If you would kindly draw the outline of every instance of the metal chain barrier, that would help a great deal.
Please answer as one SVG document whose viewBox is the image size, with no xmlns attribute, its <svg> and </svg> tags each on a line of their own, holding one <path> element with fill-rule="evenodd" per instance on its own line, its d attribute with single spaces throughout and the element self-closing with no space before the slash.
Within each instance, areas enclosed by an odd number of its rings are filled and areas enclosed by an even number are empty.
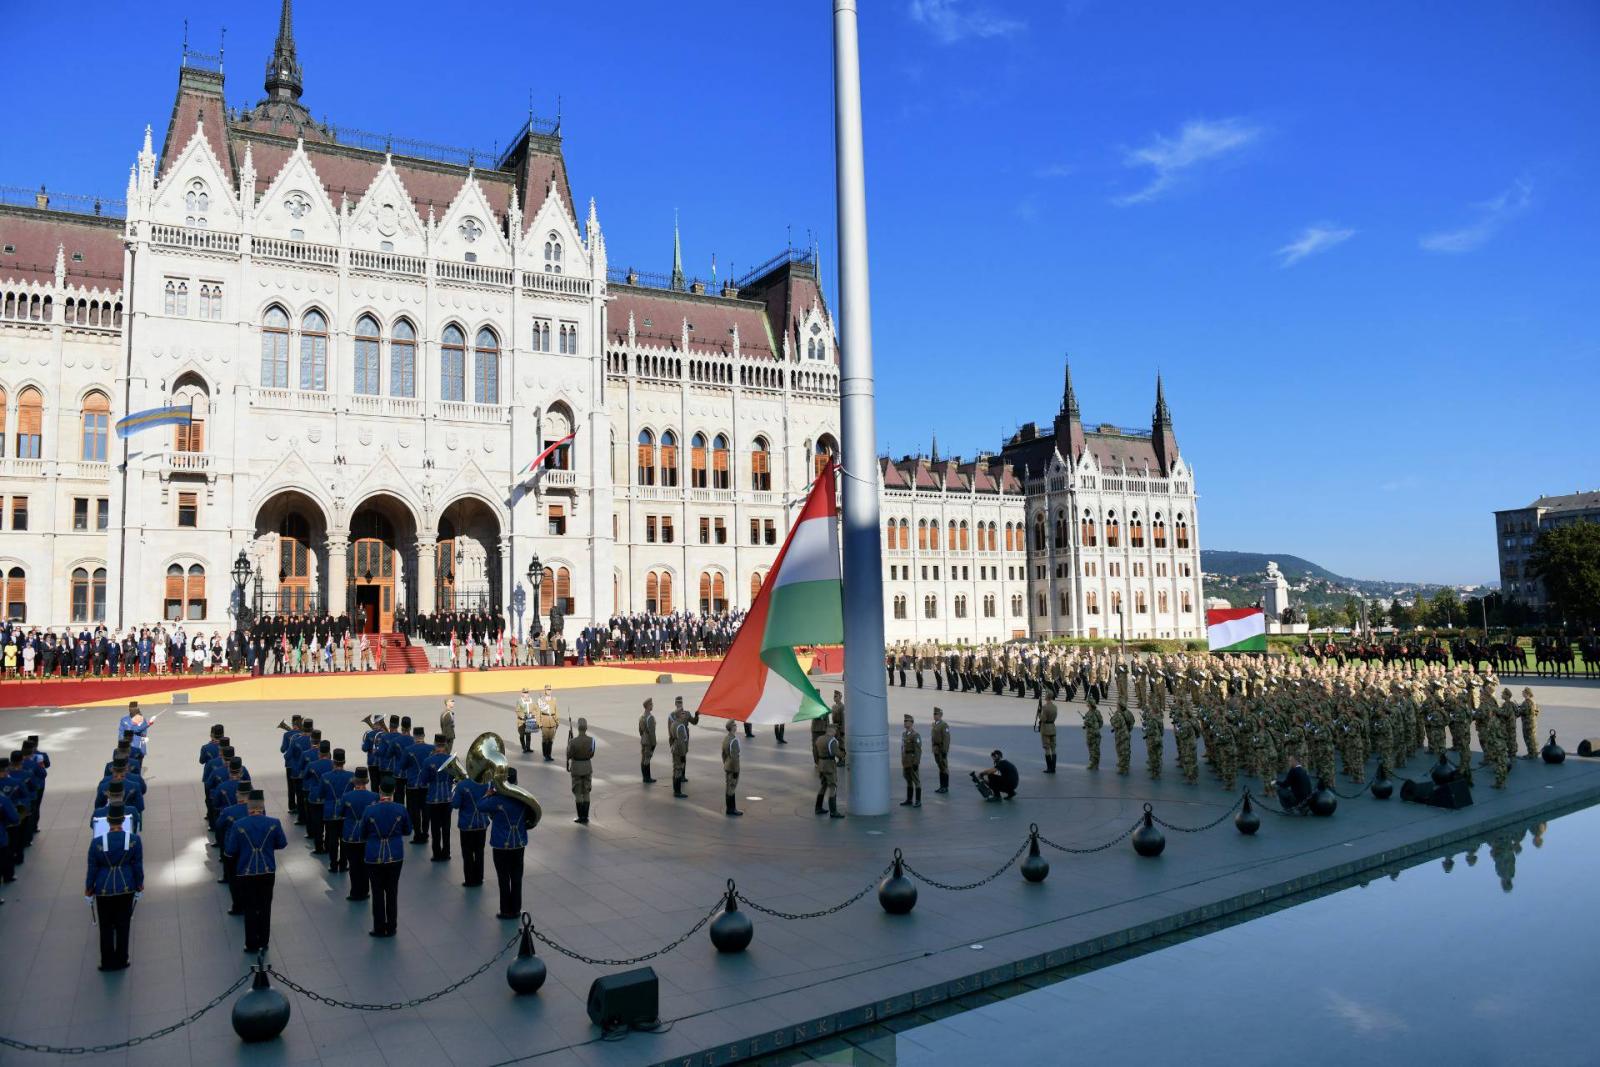
<svg viewBox="0 0 1600 1067">
<path fill-rule="evenodd" d="M 23 1042 L 0 1035 L 0 1045 L 21 1051 L 58 1055 L 98 1055 L 134 1047 L 163 1037 L 193 1023 L 219 1005 L 252 978 L 252 972 L 247 972 L 203 1006 L 181 1020 L 151 1033 L 114 1043 L 91 1046 L 55 1046 Z"/>
<path fill-rule="evenodd" d="M 592 966 L 617 967 L 638 964 L 668 953 L 697 933 L 726 905 L 726 895 L 719 895 L 717 901 L 695 925 L 676 939 L 661 948 L 637 957 L 625 959 L 614 959 L 592 958 L 567 948 L 548 938 L 529 922 L 527 927 L 532 936 L 548 947 L 570 958 Z"/>
<path fill-rule="evenodd" d="M 1169 830 L 1186 833 L 1196 833 L 1211 829 L 1220 824 L 1237 810 L 1245 802 L 1242 794 L 1239 799 L 1214 820 L 1201 826 L 1191 827 L 1179 826 L 1166 821 L 1152 813 L 1152 821 Z"/>
<path fill-rule="evenodd" d="M 952 891 L 964 891 L 978 888 L 989 883 L 1010 870 L 1027 849 L 1032 840 L 1030 836 L 1005 863 L 992 873 L 982 879 L 966 884 L 947 884 L 931 878 L 918 871 L 908 862 L 901 861 L 904 870 L 918 880 L 938 889 Z"/>
<path fill-rule="evenodd" d="M 1142 816 L 1116 837 L 1100 845 L 1080 848 L 1061 845 L 1052 841 L 1040 833 L 1039 838 L 1040 842 L 1055 850 L 1066 853 L 1078 855 L 1085 855 L 1104 851 L 1119 843 L 1134 833 L 1143 822 Z"/>
<path fill-rule="evenodd" d="M 408 1010 L 438 999 L 451 993 L 473 981 L 506 955 L 509 950 L 519 942 L 521 934 L 520 929 L 489 959 L 471 973 L 442 989 L 424 996 L 407 1001 L 379 1004 L 347 1001 L 317 993 L 299 984 L 269 964 L 266 970 L 286 987 L 310 1000 L 330 1006 L 351 1010 L 379 1012 Z M 524 923 L 529 922 L 524 914 Z"/>
<path fill-rule="evenodd" d="M 1274 805 L 1262 796 L 1253 794 L 1253 792 L 1247 791 L 1256 806 L 1261 809 L 1283 817 L 1294 818 L 1300 817 L 1300 813 L 1288 811 Z"/>
<path fill-rule="evenodd" d="M 747 905 L 756 911 L 777 918 L 787 920 L 801 920 L 817 918 L 833 914 L 848 908 L 876 888 L 878 884 L 892 869 L 892 863 L 885 866 L 872 881 L 848 899 L 834 906 L 816 911 L 801 913 L 788 913 L 764 906 L 748 898 L 741 892 L 736 892 L 736 897 L 739 902 Z"/>
</svg>

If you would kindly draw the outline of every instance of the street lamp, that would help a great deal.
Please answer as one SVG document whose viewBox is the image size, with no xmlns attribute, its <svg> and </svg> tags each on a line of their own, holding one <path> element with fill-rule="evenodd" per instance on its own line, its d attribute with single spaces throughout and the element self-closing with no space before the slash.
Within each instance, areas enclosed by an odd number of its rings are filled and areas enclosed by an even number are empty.
<svg viewBox="0 0 1600 1067">
<path fill-rule="evenodd" d="M 237 653 L 242 661 L 245 657 L 245 640 L 244 631 L 246 611 L 245 587 L 252 573 L 251 565 L 242 547 L 233 565 L 231 573 L 236 585 L 236 615 Z"/>
<path fill-rule="evenodd" d="M 530 560 L 527 573 L 532 599 L 532 620 L 529 632 L 530 640 L 538 637 L 542 632 L 541 617 L 541 585 L 544 568 L 538 556 L 535 552 Z"/>
</svg>

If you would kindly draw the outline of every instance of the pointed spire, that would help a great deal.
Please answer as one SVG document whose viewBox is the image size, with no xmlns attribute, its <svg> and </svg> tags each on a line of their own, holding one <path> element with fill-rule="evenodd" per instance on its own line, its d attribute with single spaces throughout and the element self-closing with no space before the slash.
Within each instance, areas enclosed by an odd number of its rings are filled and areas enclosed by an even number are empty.
<svg viewBox="0 0 1600 1067">
<path fill-rule="evenodd" d="M 1076 416 L 1080 415 L 1078 403 L 1072 383 L 1069 360 L 1064 359 L 1064 387 L 1061 411 L 1066 414 Z"/>
<path fill-rule="evenodd" d="M 675 208 L 674 219 L 673 256 L 673 263 L 671 275 L 671 287 L 676 290 L 684 289 L 684 276 L 682 265 L 681 244 L 679 230 L 678 214 Z"/>
<path fill-rule="evenodd" d="M 267 66 L 265 88 L 269 98 L 298 102 L 303 90 L 303 79 L 302 70 L 297 58 L 293 32 L 292 0 L 282 0 L 278 30 L 273 53 Z"/>
<path fill-rule="evenodd" d="M 1156 404 L 1154 414 L 1154 422 L 1157 427 L 1165 426 L 1170 427 L 1172 423 L 1172 418 L 1165 399 L 1162 378 L 1158 371 L 1156 387 Z"/>
<path fill-rule="evenodd" d="M 936 465 L 939 461 L 939 453 L 937 443 L 936 431 L 932 436 L 930 452 L 930 462 Z"/>
<path fill-rule="evenodd" d="M 1156 458 L 1163 476 L 1169 475 L 1179 455 L 1179 450 L 1174 431 L 1172 417 L 1165 398 L 1162 378 L 1158 371 L 1156 387 L 1156 400 L 1152 423 L 1152 440 Z"/>
<path fill-rule="evenodd" d="M 1070 373 L 1070 363 L 1065 360 L 1062 404 L 1054 425 L 1057 440 L 1056 449 L 1067 464 L 1075 463 L 1085 450 L 1086 440 L 1083 429 L 1081 415 Z"/>
</svg>

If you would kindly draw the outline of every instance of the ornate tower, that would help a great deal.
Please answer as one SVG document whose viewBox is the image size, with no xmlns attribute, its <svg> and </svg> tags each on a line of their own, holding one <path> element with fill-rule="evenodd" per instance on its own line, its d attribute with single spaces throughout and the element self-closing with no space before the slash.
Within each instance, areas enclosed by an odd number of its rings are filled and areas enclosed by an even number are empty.
<svg viewBox="0 0 1600 1067">
<path fill-rule="evenodd" d="M 273 52 L 266 69 L 265 89 L 269 99 L 287 101 L 292 104 L 298 103 L 303 90 L 303 79 L 302 70 L 297 58 L 293 35 L 292 0 L 282 0 L 278 31 Z"/>
<path fill-rule="evenodd" d="M 1062 404 L 1054 424 L 1057 441 L 1057 448 L 1068 463 L 1075 463 L 1085 450 L 1085 439 L 1080 410 L 1070 375 L 1070 362 L 1065 362 Z"/>
<path fill-rule="evenodd" d="M 1174 432 L 1172 418 L 1165 399 L 1161 376 L 1158 372 L 1156 390 L 1156 398 L 1152 426 L 1152 439 L 1155 453 L 1160 465 L 1162 476 L 1168 475 L 1179 455 L 1179 451 Z"/>
</svg>

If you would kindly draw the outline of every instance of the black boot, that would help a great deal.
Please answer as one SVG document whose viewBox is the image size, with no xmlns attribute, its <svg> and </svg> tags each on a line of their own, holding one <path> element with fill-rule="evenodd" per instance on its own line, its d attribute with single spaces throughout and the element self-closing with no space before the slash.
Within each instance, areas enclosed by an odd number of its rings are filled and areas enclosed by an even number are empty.
<svg viewBox="0 0 1600 1067">
<path fill-rule="evenodd" d="M 552 753 L 553 741 L 545 739 L 542 743 L 542 754 L 545 761 L 552 761 Z"/>
<path fill-rule="evenodd" d="M 913 788 L 909 783 L 906 787 L 906 799 L 898 806 L 903 806 L 908 807 L 912 806 Z"/>
<path fill-rule="evenodd" d="M 580 802 L 576 804 L 577 816 L 574 821 L 578 824 L 586 824 L 589 822 L 588 813 L 590 806 L 588 802 Z"/>
<path fill-rule="evenodd" d="M 920 808 L 922 803 L 921 800 L 921 790 L 918 786 L 915 790 L 915 799 L 912 806 L 916 808 Z"/>
<path fill-rule="evenodd" d="M 825 797 L 825 790 L 817 795 L 815 805 L 814 814 L 820 815 L 825 813 L 824 801 Z"/>
<path fill-rule="evenodd" d="M 678 778 L 673 778 L 673 795 L 677 798 L 684 798 L 686 795 L 682 790 L 682 779 Z"/>
<path fill-rule="evenodd" d="M 1055 774 L 1055 756 L 1052 754 L 1045 754 L 1045 761 L 1046 765 L 1044 773 Z"/>
<path fill-rule="evenodd" d="M 949 776 L 947 772 L 940 772 L 939 776 L 940 784 L 936 791 L 938 793 L 948 793 L 949 781 Z"/>
<path fill-rule="evenodd" d="M 643 783 L 651 784 L 657 781 L 651 776 L 650 769 L 650 764 L 647 762 L 641 764 L 642 776 Z"/>
<path fill-rule="evenodd" d="M 735 797 L 731 794 L 725 794 L 725 801 L 726 806 L 725 813 L 728 816 L 742 816 L 743 812 L 735 809 Z"/>
<path fill-rule="evenodd" d="M 836 798 L 830 797 L 828 800 L 828 812 L 831 818 L 836 819 L 846 817 L 838 812 L 837 807 Z"/>
</svg>

